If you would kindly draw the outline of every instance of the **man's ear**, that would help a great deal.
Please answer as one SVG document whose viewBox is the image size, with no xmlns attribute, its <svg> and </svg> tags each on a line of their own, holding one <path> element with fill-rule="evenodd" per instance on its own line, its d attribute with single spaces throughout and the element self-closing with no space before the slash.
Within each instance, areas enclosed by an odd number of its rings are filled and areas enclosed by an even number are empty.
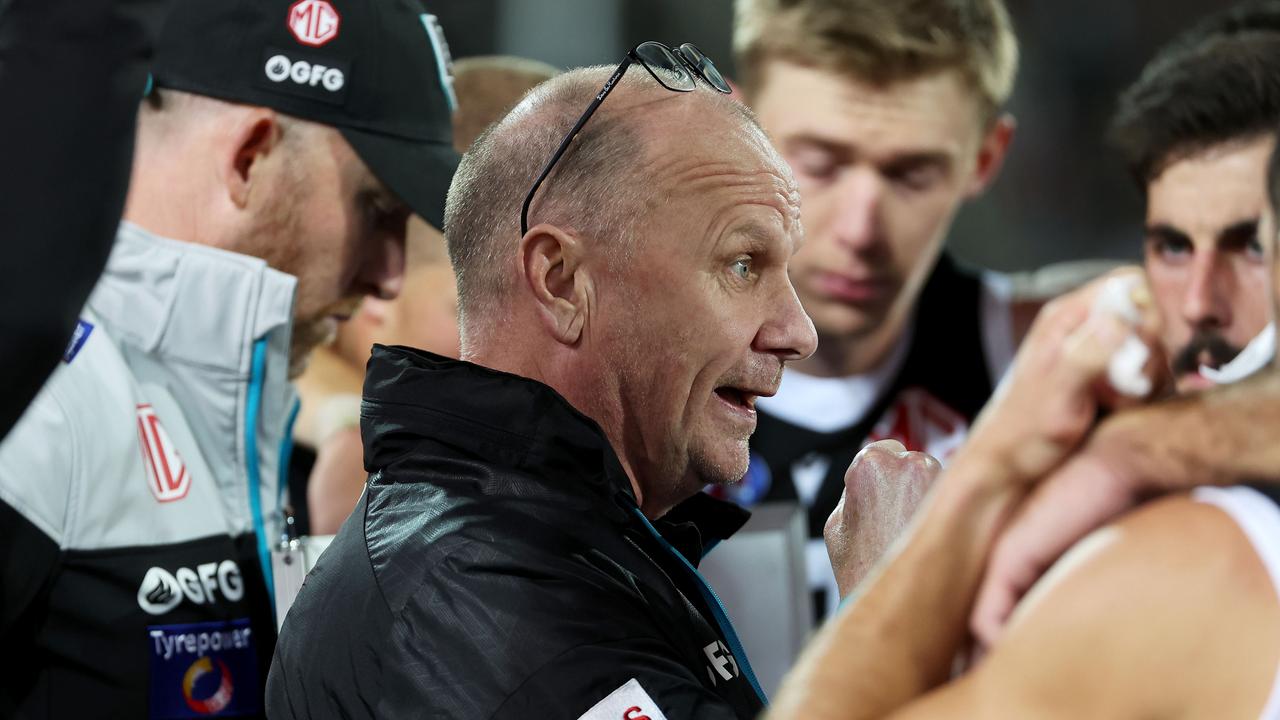
<svg viewBox="0 0 1280 720">
<path fill-rule="evenodd" d="M 980 195 L 994 182 L 1002 167 L 1016 130 L 1016 119 L 1008 113 L 999 116 L 986 133 L 979 147 L 975 170 L 969 186 L 966 191 L 966 198 L 971 199 Z"/>
<path fill-rule="evenodd" d="M 238 114 L 230 131 L 223 169 L 223 175 L 229 198 L 239 208 L 247 207 L 252 194 L 255 177 L 261 182 L 263 162 L 279 147 L 281 139 L 281 126 L 274 111 L 264 108 L 246 108 L 242 114 Z"/>
<path fill-rule="evenodd" d="M 362 298 L 355 317 L 362 319 L 374 328 L 381 328 L 386 325 L 392 306 L 392 301 L 384 300 L 374 296 L 370 295 Z"/>
<path fill-rule="evenodd" d="M 521 240 L 520 257 L 522 277 L 532 296 L 540 318 L 548 330 L 560 343 L 574 345 L 581 339 L 587 319 L 591 295 L 591 280 L 584 264 L 585 247 L 580 239 L 553 225 L 541 224 L 530 229 Z"/>
</svg>

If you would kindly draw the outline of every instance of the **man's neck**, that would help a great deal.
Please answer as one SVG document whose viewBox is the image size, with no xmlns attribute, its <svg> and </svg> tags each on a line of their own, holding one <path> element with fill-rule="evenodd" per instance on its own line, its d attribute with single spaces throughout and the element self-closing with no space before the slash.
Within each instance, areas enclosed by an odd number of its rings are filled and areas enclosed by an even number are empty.
<svg viewBox="0 0 1280 720">
<path fill-rule="evenodd" d="M 136 154 L 122 218 L 156 235 L 180 241 L 210 244 L 199 234 L 208 223 L 201 223 L 203 212 L 191 190 L 190 172 L 183 176 L 183 164 L 157 160 L 159 150 L 154 148 L 144 153 L 140 147 Z"/>
<path fill-rule="evenodd" d="M 617 428 L 621 421 L 621 410 L 601 408 L 594 402 L 599 396 L 616 394 L 611 392 L 601 392 L 600 388 L 580 390 L 574 381 L 583 375 L 551 352 L 532 351 L 533 344 L 514 342 L 495 344 L 479 339 L 464 352 L 464 360 L 493 369 L 537 380 L 556 390 L 576 409 L 596 421 L 601 428 L 614 451 L 629 482 L 637 503 L 644 515 L 651 520 L 659 518 L 685 498 L 675 496 L 658 488 L 646 488 L 638 478 L 645 470 L 636 466 L 629 457 L 620 432 L 611 432 L 610 428 Z M 695 495 L 696 489 L 686 495 Z"/>
</svg>

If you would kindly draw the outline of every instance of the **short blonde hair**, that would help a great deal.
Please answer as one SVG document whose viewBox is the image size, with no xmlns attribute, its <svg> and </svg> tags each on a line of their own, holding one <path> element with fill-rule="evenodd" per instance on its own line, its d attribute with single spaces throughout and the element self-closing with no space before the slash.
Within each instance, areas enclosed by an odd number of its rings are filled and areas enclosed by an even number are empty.
<svg viewBox="0 0 1280 720">
<path fill-rule="evenodd" d="M 777 59 L 840 73 L 882 86 L 948 69 L 958 70 L 978 95 L 986 120 L 993 120 L 1012 92 L 1018 61 L 1017 41 L 1004 0 L 736 0 L 734 46 L 737 65 L 749 97 L 757 91 L 766 61 Z"/>
</svg>

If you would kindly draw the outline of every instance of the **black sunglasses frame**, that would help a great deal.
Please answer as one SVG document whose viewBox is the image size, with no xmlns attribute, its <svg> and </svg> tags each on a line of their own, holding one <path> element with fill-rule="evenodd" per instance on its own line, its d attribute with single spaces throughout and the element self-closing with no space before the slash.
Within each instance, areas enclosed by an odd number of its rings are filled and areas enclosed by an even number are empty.
<svg viewBox="0 0 1280 720">
<path fill-rule="evenodd" d="M 717 82 L 709 77 L 699 65 L 704 61 L 714 70 L 714 64 L 694 44 L 686 43 L 675 49 L 656 41 L 646 41 L 629 50 L 623 60 L 562 141 L 558 148 L 544 167 L 527 194 L 521 208 L 521 237 L 528 233 L 528 212 L 535 195 L 556 164 L 585 125 L 621 79 L 632 64 L 640 64 L 662 87 L 675 92 L 692 92 L 699 77 L 715 90 L 723 94 L 729 94 L 733 91 L 716 69 Z M 677 61 L 673 67 L 659 67 L 660 71 L 680 70 L 689 80 L 687 87 L 674 87 L 662 79 L 660 74 L 637 52 L 646 45 L 657 46 Z"/>
</svg>

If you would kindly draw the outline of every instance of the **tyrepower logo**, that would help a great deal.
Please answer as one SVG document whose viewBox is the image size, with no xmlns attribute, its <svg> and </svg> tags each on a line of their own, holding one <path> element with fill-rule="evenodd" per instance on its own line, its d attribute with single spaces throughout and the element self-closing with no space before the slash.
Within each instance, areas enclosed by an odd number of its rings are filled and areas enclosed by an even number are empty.
<svg viewBox="0 0 1280 720">
<path fill-rule="evenodd" d="M 181 458 L 151 405 L 146 403 L 137 405 L 137 423 L 140 443 L 150 490 L 158 502 L 169 502 L 181 499 L 186 496 L 190 488 L 191 478 Z"/>
<path fill-rule="evenodd" d="M 214 604 L 221 599 L 235 603 L 244 597 L 244 585 L 240 569 L 234 561 L 227 559 L 219 563 L 211 562 L 198 565 L 193 569 L 181 566 L 172 573 L 161 567 L 151 567 L 144 576 L 137 594 L 138 605 L 146 612 L 152 615 L 161 615 L 172 610 L 185 599 L 196 605 Z"/>
<path fill-rule="evenodd" d="M 341 22 L 341 18 L 332 4 L 324 0 L 300 0 L 289 7 L 287 25 L 294 37 L 299 43 L 312 47 L 319 47 L 331 41 L 337 36 Z"/>
<path fill-rule="evenodd" d="M 299 86 L 321 87 L 330 92 L 337 92 L 345 86 L 345 75 L 341 69 L 303 60 L 294 61 L 282 54 L 277 54 L 270 57 L 265 63 L 264 70 L 267 79 L 274 83 L 282 83 L 288 80 Z"/>
</svg>

